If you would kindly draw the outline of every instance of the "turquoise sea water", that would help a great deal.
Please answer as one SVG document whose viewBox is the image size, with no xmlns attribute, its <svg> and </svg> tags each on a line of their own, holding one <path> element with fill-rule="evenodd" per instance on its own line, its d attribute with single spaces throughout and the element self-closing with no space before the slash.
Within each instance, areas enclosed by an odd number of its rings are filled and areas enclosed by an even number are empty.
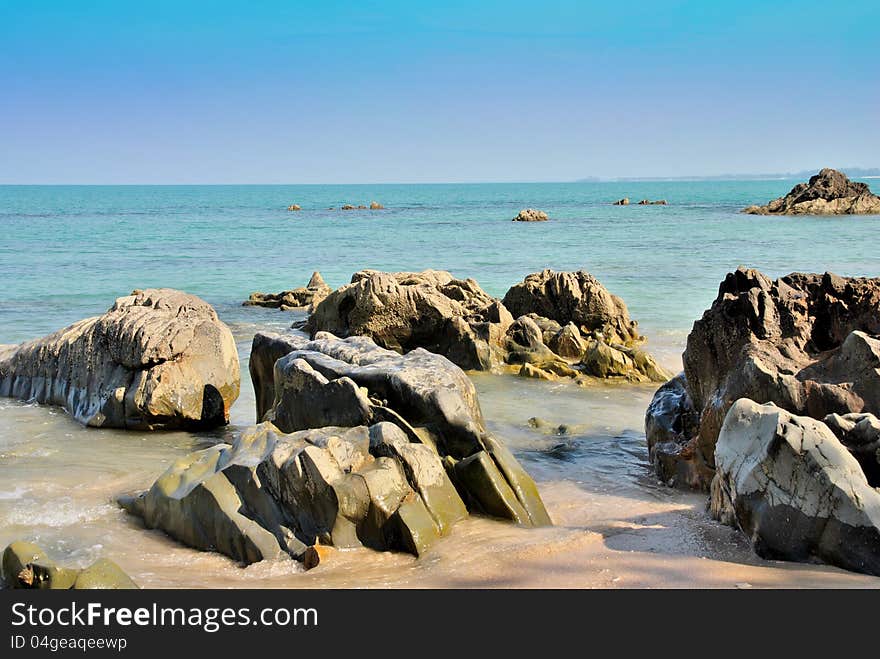
<svg viewBox="0 0 880 659">
<path fill-rule="evenodd" d="M 488 292 L 499 296 L 527 273 L 545 268 L 590 270 L 613 292 L 623 297 L 646 334 L 681 338 L 714 297 L 723 274 L 743 263 L 777 276 L 793 270 L 832 271 L 848 275 L 880 275 L 877 241 L 880 217 L 816 218 L 773 218 L 741 215 L 738 210 L 751 203 L 763 203 L 788 191 L 795 181 L 773 181 L 422 185 L 226 186 L 0 186 L 0 343 L 11 343 L 38 336 L 86 316 L 104 312 L 117 297 L 139 287 L 168 286 L 196 293 L 215 305 L 228 322 L 248 321 L 254 312 L 238 305 L 252 290 L 273 291 L 304 285 L 313 270 L 320 270 L 330 286 L 342 285 L 358 269 L 369 267 L 387 270 L 441 268 L 461 277 L 474 277 Z M 508 221 L 524 206 L 547 210 L 553 221 L 531 224 Z M 385 205 L 386 211 L 328 211 L 328 206 L 367 204 L 373 199 Z M 669 206 L 611 206 L 612 200 L 667 199 Z M 289 214 L 286 206 L 298 202 L 304 210 Z"/>
<path fill-rule="evenodd" d="M 498 585 L 614 587 L 618 585 L 726 587 L 741 582 L 771 585 L 877 585 L 876 581 L 825 568 L 772 564 L 758 560 L 742 537 L 707 518 L 704 497 L 658 486 L 648 464 L 643 427 L 644 413 L 656 385 L 577 386 L 487 373 L 472 374 L 489 429 L 506 442 L 534 477 L 557 526 L 532 532 L 476 517 L 462 523 L 424 559 L 364 551 L 340 552 L 328 565 L 304 574 L 295 562 L 264 562 L 243 570 L 219 554 L 192 551 L 156 531 L 148 532 L 115 504 L 116 496 L 146 489 L 176 458 L 219 440 L 232 441 L 241 429 L 255 423 L 254 398 L 247 371 L 251 338 L 258 329 L 282 329 L 304 314 L 240 306 L 251 290 L 276 291 L 305 284 L 315 268 L 334 286 L 342 285 L 356 269 L 447 269 L 461 277 L 473 277 L 497 297 L 529 273 L 544 268 L 589 270 L 625 301 L 649 338 L 649 349 L 674 369 L 692 322 L 712 300 L 725 273 L 744 263 L 778 276 L 793 270 L 830 270 L 849 275 L 880 275 L 876 238 L 880 218 L 772 218 L 741 215 L 739 208 L 787 193 L 794 181 L 383 186 L 0 187 L 0 343 L 12 343 L 42 335 L 110 307 L 116 297 L 141 287 L 168 286 L 198 294 L 213 304 L 232 330 L 242 363 L 242 393 L 232 410 L 230 427 L 202 433 L 157 433 L 87 429 L 56 408 L 0 398 L 0 548 L 16 538 L 35 541 L 62 563 L 83 566 L 103 555 L 117 561 L 141 586 L 304 587 Z M 553 220 L 534 224 L 510 222 L 521 207 L 546 209 Z M 384 211 L 327 211 L 328 205 L 384 203 Z M 530 416 L 570 427 L 566 436 L 531 427 Z M 612 200 L 667 199 L 669 206 L 611 206 Z M 290 203 L 301 204 L 302 212 L 286 212 Z"/>
</svg>

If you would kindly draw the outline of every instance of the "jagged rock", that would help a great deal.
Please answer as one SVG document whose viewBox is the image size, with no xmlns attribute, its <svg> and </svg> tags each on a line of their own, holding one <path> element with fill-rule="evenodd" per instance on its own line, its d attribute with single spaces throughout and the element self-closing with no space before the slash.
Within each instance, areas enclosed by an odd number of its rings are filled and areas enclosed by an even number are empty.
<svg viewBox="0 0 880 659">
<path fill-rule="evenodd" d="M 279 308 L 284 311 L 298 309 L 315 305 L 325 298 L 332 290 L 324 281 L 319 272 L 315 271 L 312 275 L 306 287 L 302 287 L 273 294 L 258 292 L 251 293 L 248 300 L 244 301 L 242 306 L 256 306 L 272 308 Z"/>
<path fill-rule="evenodd" d="M 548 347 L 555 353 L 562 357 L 579 361 L 583 356 L 587 349 L 587 344 L 583 339 L 579 330 L 574 323 L 569 322 L 555 334 L 546 342 Z"/>
<path fill-rule="evenodd" d="M 355 209 L 355 206 L 350 204 L 344 204 L 340 207 L 342 211 L 343 210 L 351 210 Z"/>
<path fill-rule="evenodd" d="M 49 558 L 42 549 L 33 543 L 17 541 L 7 546 L 3 553 L 2 564 L 2 581 L 5 588 L 16 589 L 133 589 L 139 588 L 118 565 L 107 559 L 100 559 L 88 567 L 83 569 L 61 567 Z"/>
<path fill-rule="evenodd" d="M 875 415 L 868 413 L 850 413 L 845 415 L 831 414 L 824 418 L 824 422 L 858 461 L 869 483 L 874 487 L 880 487 L 880 420 Z"/>
<path fill-rule="evenodd" d="M 730 409 L 725 418 L 715 451 L 717 471 L 711 486 L 710 510 L 716 518 L 739 527 L 751 541 L 756 552 L 764 558 L 804 561 L 819 560 L 852 570 L 880 576 L 880 492 L 869 485 L 858 463 L 825 424 L 810 417 L 796 416 L 771 404 L 761 405 L 747 399 L 739 399 Z"/>
<path fill-rule="evenodd" d="M 239 394 L 239 365 L 237 351 L 231 332 L 218 318 L 213 308 L 198 297 L 170 289 L 147 289 L 118 299 L 105 315 L 83 320 L 46 337 L 18 345 L 0 347 L 0 395 L 62 406 L 77 420 L 89 426 L 138 429 L 208 428 L 228 423 L 230 407 Z"/>
<path fill-rule="evenodd" d="M 614 204 L 611 205 L 617 205 L 621 206 L 630 204 L 630 202 L 629 198 L 623 198 L 619 200 L 612 203 Z"/>
<path fill-rule="evenodd" d="M 683 486 L 698 488 L 712 480 L 713 472 L 707 469 L 703 462 L 695 459 L 695 448 L 692 442 L 699 428 L 699 414 L 694 408 L 686 387 L 685 375 L 681 373 L 667 382 L 657 390 L 646 412 L 645 427 L 650 460 L 659 479 L 670 486 Z"/>
<path fill-rule="evenodd" d="M 520 211 L 513 219 L 513 221 L 522 222 L 529 222 L 548 221 L 549 218 L 546 212 L 530 208 L 528 208 Z"/>
<path fill-rule="evenodd" d="M 871 193 L 868 185 L 861 182 L 853 182 L 842 172 L 827 167 L 809 179 L 809 183 L 799 183 L 785 196 L 776 199 L 763 206 L 752 205 L 742 211 L 747 214 L 816 215 L 867 214 L 880 214 L 880 197 Z"/>
<path fill-rule="evenodd" d="M 388 273 L 366 270 L 354 274 L 350 284 L 334 291 L 316 306 L 307 324 L 307 330 L 313 335 L 319 331 L 327 331 L 339 336 L 361 335 L 370 337 L 380 346 L 403 352 L 422 347 L 447 357 L 463 368 L 485 370 L 503 361 L 503 343 L 506 330 L 513 320 L 502 304 L 484 292 L 473 279 L 457 280 L 449 272 L 429 270 L 419 273 Z"/>
<path fill-rule="evenodd" d="M 667 205 L 667 201 L 664 199 L 652 201 L 647 199 L 643 199 L 638 202 L 638 205 Z"/>
<path fill-rule="evenodd" d="M 627 308 L 622 299 L 610 293 L 602 284 L 586 271 L 568 272 L 555 272 L 550 269 L 528 275 L 523 282 L 517 284 L 509 289 L 503 300 L 504 305 L 515 317 L 532 313 L 551 319 L 561 324 L 573 323 L 588 335 L 599 330 L 608 344 L 613 342 L 629 345 L 643 342 L 644 338 L 637 332 L 637 323 L 630 319 Z"/>
<path fill-rule="evenodd" d="M 290 211 L 299 211 L 301 210 L 301 206 L 297 204 L 292 204 L 288 206 L 287 210 Z"/>
<path fill-rule="evenodd" d="M 365 546 L 380 550 L 398 550 L 420 555 L 472 510 L 531 526 L 551 523 L 533 481 L 504 446 L 486 431 L 473 385 L 461 370 L 444 358 L 418 348 L 404 355 L 380 348 L 364 336 L 342 340 L 321 331 L 313 341 L 292 335 L 257 334 L 252 347 L 251 369 L 261 424 L 239 435 L 234 444 L 211 447 L 178 460 L 146 493 L 119 501 L 127 510 L 144 518 L 146 523 L 193 547 L 219 551 L 242 563 L 289 556 L 314 566 L 316 545 L 343 547 Z M 466 461 L 476 455 L 485 456 L 478 467 Z"/>
<path fill-rule="evenodd" d="M 370 210 L 378 210 L 385 209 L 383 205 L 375 201 L 371 201 L 369 207 Z"/>
<path fill-rule="evenodd" d="M 821 419 L 830 414 L 880 413 L 880 339 L 875 338 L 880 332 L 880 279 L 846 278 L 827 273 L 823 275 L 795 273 L 774 281 L 759 272 L 742 268 L 726 277 L 711 308 L 694 324 L 683 357 L 686 389 L 700 418 L 697 435 L 681 439 L 689 459 L 697 462 L 696 472 L 708 474 L 713 470 L 715 445 L 724 417 L 735 400 L 744 397 L 760 403 L 772 402 L 788 411 Z M 706 488 L 710 482 L 704 479 L 698 486 Z"/>
</svg>

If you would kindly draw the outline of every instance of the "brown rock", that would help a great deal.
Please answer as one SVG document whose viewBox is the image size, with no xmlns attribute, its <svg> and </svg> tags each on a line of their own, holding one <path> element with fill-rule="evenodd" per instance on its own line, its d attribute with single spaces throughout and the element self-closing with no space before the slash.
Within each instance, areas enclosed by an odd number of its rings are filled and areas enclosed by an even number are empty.
<svg viewBox="0 0 880 659">
<path fill-rule="evenodd" d="M 880 214 L 880 197 L 871 193 L 867 183 L 850 181 L 846 175 L 834 169 L 824 168 L 816 175 L 810 178 L 808 183 L 799 183 L 785 196 L 776 199 L 763 206 L 749 206 L 742 211 L 748 214 L 819 215 L 866 214 Z"/>
</svg>

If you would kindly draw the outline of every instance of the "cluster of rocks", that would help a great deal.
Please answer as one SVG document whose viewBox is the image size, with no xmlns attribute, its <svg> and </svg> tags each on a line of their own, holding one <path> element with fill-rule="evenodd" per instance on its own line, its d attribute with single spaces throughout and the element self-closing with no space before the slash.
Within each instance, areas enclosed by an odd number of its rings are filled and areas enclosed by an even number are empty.
<svg viewBox="0 0 880 659">
<path fill-rule="evenodd" d="M 343 204 L 340 208 L 342 210 L 383 210 L 385 206 L 375 201 L 371 201 L 369 206 L 363 205 Z M 328 210 L 335 210 L 335 207 L 329 207 Z"/>
<path fill-rule="evenodd" d="M 636 203 L 639 205 L 667 205 L 667 201 L 665 199 L 655 200 L 643 199 Z M 630 198 L 623 198 L 612 203 L 612 205 L 616 205 L 621 206 L 630 205 Z"/>
<path fill-rule="evenodd" d="M 502 301 L 489 296 L 473 279 L 457 280 L 449 272 L 429 270 L 418 273 L 389 273 L 367 270 L 354 273 L 351 283 L 333 292 L 315 307 L 304 328 L 313 336 L 323 330 L 338 336 L 368 336 L 380 346 L 404 353 L 419 347 L 440 354 L 464 369 L 489 370 L 506 365 L 516 366 L 521 375 L 549 379 L 572 378 L 584 383 L 609 378 L 638 382 L 667 380 L 669 374 L 641 347 L 645 342 L 621 299 L 611 294 L 588 272 L 556 272 L 547 270 L 529 275 L 524 281 L 512 287 Z"/>
<path fill-rule="evenodd" d="M 786 195 L 771 201 L 763 206 L 753 205 L 743 209 L 743 213 L 765 215 L 831 215 L 854 214 L 880 214 L 880 197 L 871 193 L 868 185 L 861 182 L 853 182 L 842 172 L 829 168 L 824 168 L 817 174 L 811 177 L 808 183 L 799 183 Z"/>
<path fill-rule="evenodd" d="M 238 355 L 231 332 L 218 318 L 214 309 L 200 298 L 170 289 L 147 289 L 118 299 L 105 315 L 83 320 L 43 338 L 13 346 L 0 346 L 0 395 L 62 406 L 77 420 L 89 426 L 140 429 L 204 429 L 228 423 L 230 406 L 239 394 L 240 381 Z"/>
<path fill-rule="evenodd" d="M 513 221 L 522 222 L 529 222 L 548 221 L 549 217 L 547 213 L 543 211 L 529 208 L 520 211 L 513 219 Z"/>
<path fill-rule="evenodd" d="M 23 541 L 15 541 L 6 547 L 2 556 L 2 572 L 0 578 L 4 587 L 11 589 L 77 589 L 137 589 L 138 587 L 116 563 L 107 559 L 100 559 L 84 569 L 71 568 L 60 566 L 50 559 L 40 547 L 32 543 Z"/>
<path fill-rule="evenodd" d="M 119 501 L 127 510 L 142 517 L 148 527 L 159 528 L 192 547 L 219 551 L 243 563 L 288 556 L 308 562 L 318 546 L 363 547 L 421 554 L 471 511 L 531 526 L 551 524 L 534 482 L 500 441 L 486 431 L 473 385 L 461 370 L 441 356 L 418 349 L 403 355 L 381 348 L 365 336 L 340 339 L 322 331 L 312 341 L 295 335 L 256 334 L 249 365 L 257 398 L 258 426 L 241 434 L 233 445 L 218 445 L 178 460 L 146 493 Z"/>
<path fill-rule="evenodd" d="M 292 212 L 293 211 L 299 211 L 301 210 L 301 206 L 297 204 L 292 204 L 288 206 L 287 210 Z"/>
<path fill-rule="evenodd" d="M 684 372 L 660 387 L 646 413 L 646 432 L 651 460 L 659 477 L 667 483 L 711 490 L 713 512 L 724 521 L 736 523 L 750 538 L 761 555 L 802 560 L 809 556 L 850 568 L 880 574 L 880 503 L 871 492 L 880 485 L 880 421 L 880 280 L 796 273 L 774 280 L 757 271 L 741 268 L 726 277 L 713 304 L 694 325 L 683 356 Z"/>
<path fill-rule="evenodd" d="M 250 294 L 249 299 L 243 302 L 243 306 L 257 306 L 271 308 L 277 308 L 283 311 L 297 310 L 314 305 L 324 299 L 332 290 L 325 282 L 319 272 L 315 271 L 306 286 L 284 291 L 277 293 L 269 293 L 255 292 Z"/>
</svg>

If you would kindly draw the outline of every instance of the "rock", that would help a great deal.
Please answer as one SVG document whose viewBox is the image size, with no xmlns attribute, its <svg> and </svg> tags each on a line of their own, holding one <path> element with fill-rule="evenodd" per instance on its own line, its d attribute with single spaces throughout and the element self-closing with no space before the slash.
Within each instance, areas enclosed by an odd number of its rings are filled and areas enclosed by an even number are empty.
<svg viewBox="0 0 880 659">
<path fill-rule="evenodd" d="M 350 204 L 345 204 L 341 206 L 341 210 L 352 210 L 356 207 Z"/>
<path fill-rule="evenodd" d="M 272 308 L 279 308 L 284 311 L 309 307 L 318 303 L 326 297 L 331 291 L 330 287 L 325 283 L 319 272 L 315 271 L 312 275 L 307 286 L 272 294 L 267 294 L 260 292 L 253 292 L 243 304 L 243 306 L 256 306 Z"/>
<path fill-rule="evenodd" d="M 363 547 L 423 554 L 472 510 L 531 526 L 551 524 L 535 484 L 505 447 L 486 430 L 473 385 L 462 371 L 444 358 L 418 348 L 404 355 L 380 348 L 364 336 L 342 340 L 322 331 L 313 341 L 298 336 L 256 335 L 251 360 L 259 418 L 268 420 L 242 433 L 232 445 L 218 445 L 179 459 L 144 494 L 119 499 L 122 507 L 189 546 L 219 551 L 244 564 L 293 556 L 310 568 L 322 560 L 320 546 Z M 479 466 L 466 461 L 479 454 Z"/>
<path fill-rule="evenodd" d="M 699 425 L 699 414 L 694 408 L 686 388 L 685 375 L 681 373 L 670 380 L 657 390 L 646 412 L 645 427 L 650 460 L 659 480 L 671 486 L 682 486 L 698 488 L 704 483 L 710 482 L 713 474 L 702 462 L 695 459 L 696 450 L 693 444 Z"/>
<path fill-rule="evenodd" d="M 845 415 L 831 414 L 824 418 L 824 422 L 856 459 L 859 463 L 869 483 L 875 488 L 880 487 L 880 420 L 875 415 L 868 413 L 850 413 Z"/>
<path fill-rule="evenodd" d="M 137 589 L 138 587 L 116 563 L 107 559 L 100 559 L 80 572 L 73 586 L 74 590 L 93 589 Z"/>
<path fill-rule="evenodd" d="M 759 555 L 766 558 L 802 561 L 820 560 L 847 569 L 880 576 L 880 492 L 869 485 L 858 463 L 825 424 L 810 417 L 796 416 L 771 404 L 761 405 L 747 399 L 741 399 L 732 405 L 725 418 L 715 451 L 717 471 L 711 486 L 710 510 L 716 518 L 739 527 L 748 538 Z"/>
<path fill-rule="evenodd" d="M 289 211 L 300 211 L 301 207 L 297 204 L 292 204 L 286 209 Z"/>
<path fill-rule="evenodd" d="M 630 202 L 629 198 L 623 198 L 619 200 L 612 203 L 614 204 L 611 205 L 616 205 L 620 206 L 624 205 L 628 205 L 631 203 Z"/>
<path fill-rule="evenodd" d="M 880 214 L 880 197 L 873 195 L 866 183 L 850 181 L 846 175 L 834 169 L 826 168 L 809 179 L 809 183 L 799 183 L 785 196 L 776 199 L 763 206 L 749 206 L 742 211 L 747 214 L 816 215 L 869 214 Z"/>
<path fill-rule="evenodd" d="M 306 329 L 313 336 L 319 331 L 327 331 L 339 336 L 361 335 L 369 337 L 382 347 L 404 352 L 420 347 L 448 357 L 462 368 L 484 370 L 503 362 L 503 343 L 506 330 L 513 320 L 503 305 L 484 292 L 473 279 L 459 280 L 447 272 L 429 270 L 419 273 L 388 273 L 366 270 L 354 274 L 351 283 L 333 292 L 314 308 Z"/>
<path fill-rule="evenodd" d="M 513 219 L 513 221 L 522 222 L 529 222 L 548 221 L 549 218 L 546 212 L 530 208 L 528 208 L 520 211 Z"/>
<path fill-rule="evenodd" d="M 118 565 L 106 559 L 100 559 L 90 566 L 82 570 L 57 566 L 38 546 L 28 542 L 16 541 L 7 546 L 3 553 L 3 563 L 2 579 L 5 587 L 13 589 L 134 589 L 139 588 Z"/>
<path fill-rule="evenodd" d="M 0 347 L 0 395 L 62 406 L 77 420 L 89 426 L 137 429 L 203 429 L 225 424 L 229 418 L 229 409 L 239 394 L 239 365 L 236 347 L 231 332 L 218 318 L 212 307 L 195 296 L 169 289 L 149 289 L 119 298 L 105 315 L 83 320 L 46 337 L 15 346 Z"/>
<path fill-rule="evenodd" d="M 880 279 L 846 278 L 827 273 L 823 275 L 794 273 L 773 281 L 758 271 L 741 268 L 726 277 L 713 304 L 693 326 L 684 355 L 684 385 L 700 421 L 696 434 L 679 439 L 689 449 L 681 455 L 695 464 L 684 469 L 703 475 L 698 487 L 707 488 L 714 465 L 715 446 L 723 420 L 733 402 L 744 397 L 760 403 L 771 402 L 792 413 L 822 419 L 831 414 L 869 413 L 880 414 L 880 339 L 875 338 L 880 332 Z"/>
<path fill-rule="evenodd" d="M 569 322 L 553 336 L 547 344 L 552 351 L 562 357 L 579 361 L 583 356 L 587 349 L 587 345 L 577 327 L 573 322 Z"/>
<path fill-rule="evenodd" d="M 647 199 L 643 199 L 638 202 L 638 205 L 667 205 L 667 201 L 662 199 L 661 200 L 651 201 Z"/>
<path fill-rule="evenodd" d="M 371 201 L 369 207 L 370 210 L 379 210 L 384 209 L 384 206 L 379 203 L 375 201 Z"/>
<path fill-rule="evenodd" d="M 553 320 L 563 325 L 573 323 L 587 332 L 601 331 L 606 341 L 630 345 L 643 342 L 644 338 L 637 332 L 637 323 L 629 318 L 628 310 L 622 299 L 610 293 L 602 284 L 586 271 L 568 272 L 555 272 L 550 269 L 528 275 L 524 281 L 511 287 L 503 299 L 503 304 L 515 317 L 531 313 Z"/>
</svg>

